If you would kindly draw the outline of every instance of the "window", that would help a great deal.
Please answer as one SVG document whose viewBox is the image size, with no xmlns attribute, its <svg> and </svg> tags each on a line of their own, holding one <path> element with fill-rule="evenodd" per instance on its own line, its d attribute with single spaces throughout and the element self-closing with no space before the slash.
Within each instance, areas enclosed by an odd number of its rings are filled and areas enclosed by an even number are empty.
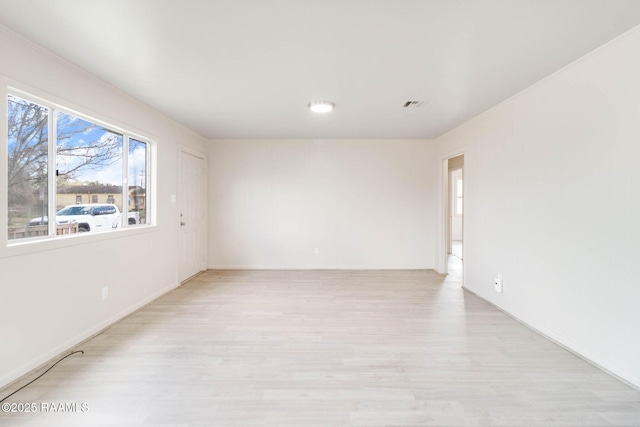
<svg viewBox="0 0 640 427">
<path fill-rule="evenodd" d="M 49 135 L 50 113 L 49 108 L 15 97 L 9 96 L 7 104 L 7 119 L 8 189 L 8 239 L 37 236 L 47 232 L 46 227 L 49 197 L 49 178 L 48 164 L 49 148 L 48 139 Z M 39 229 L 26 230 L 25 226 L 31 219 Z M 34 220 L 39 217 L 39 221 Z"/>
<path fill-rule="evenodd" d="M 67 204 L 64 195 L 72 188 L 77 192 L 85 192 L 81 190 L 86 188 L 87 200 L 97 204 L 98 194 L 109 192 L 118 187 L 121 194 L 123 182 L 122 166 L 123 158 L 123 135 L 79 117 L 59 111 L 57 115 L 56 167 L 57 179 L 57 209 L 61 208 Z M 122 205 L 117 207 L 122 211 Z M 115 200 L 109 203 L 116 203 Z"/>
<path fill-rule="evenodd" d="M 130 214 L 129 218 L 139 216 L 138 221 L 142 224 L 146 224 L 147 212 L 147 199 L 146 195 L 147 183 L 147 170 L 148 144 L 144 142 L 134 139 L 129 139 L 128 167 L 129 196 L 128 205 L 129 212 L 137 212 L 137 214 Z"/>
<path fill-rule="evenodd" d="M 116 218 L 109 229 L 131 226 L 148 223 L 148 211 L 147 188 L 150 154 L 149 143 L 133 137 L 124 131 L 66 111 L 62 108 L 46 102 L 28 100 L 28 96 L 9 94 L 7 99 L 8 209 L 8 240 L 64 234 L 57 228 L 70 228 L 59 217 L 65 208 L 86 203 L 99 203 L 100 199 L 116 206 L 110 208 L 110 215 Z M 94 212 L 89 214 L 72 230 L 91 231 L 100 228 Z M 54 216 L 57 220 L 49 224 L 49 216 Z"/>
<path fill-rule="evenodd" d="M 463 182 L 462 178 L 457 178 L 455 182 L 455 211 L 454 211 L 456 216 L 461 216 L 463 213 Z"/>
</svg>

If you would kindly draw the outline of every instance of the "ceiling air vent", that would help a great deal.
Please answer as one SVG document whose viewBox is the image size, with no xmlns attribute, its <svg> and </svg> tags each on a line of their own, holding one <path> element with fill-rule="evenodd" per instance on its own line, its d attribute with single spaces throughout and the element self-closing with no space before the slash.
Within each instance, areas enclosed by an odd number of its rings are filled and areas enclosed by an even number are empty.
<svg viewBox="0 0 640 427">
<path fill-rule="evenodd" d="M 409 107 L 413 108 L 417 108 L 423 105 L 424 103 L 424 101 L 408 101 L 404 103 L 403 107 L 405 108 L 409 108 Z"/>
</svg>

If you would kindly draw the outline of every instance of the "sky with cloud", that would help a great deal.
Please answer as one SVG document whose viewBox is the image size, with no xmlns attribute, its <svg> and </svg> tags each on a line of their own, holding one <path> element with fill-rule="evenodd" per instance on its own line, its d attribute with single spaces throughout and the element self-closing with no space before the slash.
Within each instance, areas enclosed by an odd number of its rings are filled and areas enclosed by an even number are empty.
<svg viewBox="0 0 640 427">
<path fill-rule="evenodd" d="M 58 154 L 56 159 L 58 169 L 63 173 L 71 170 L 81 165 L 72 175 L 74 181 L 87 182 L 97 182 L 102 184 L 123 185 L 122 174 L 123 163 L 122 158 L 123 136 L 103 127 L 95 125 L 87 121 L 61 112 L 58 117 Z M 131 139 L 129 144 L 128 165 L 128 178 L 130 186 L 146 185 L 146 172 L 147 144 Z"/>
</svg>

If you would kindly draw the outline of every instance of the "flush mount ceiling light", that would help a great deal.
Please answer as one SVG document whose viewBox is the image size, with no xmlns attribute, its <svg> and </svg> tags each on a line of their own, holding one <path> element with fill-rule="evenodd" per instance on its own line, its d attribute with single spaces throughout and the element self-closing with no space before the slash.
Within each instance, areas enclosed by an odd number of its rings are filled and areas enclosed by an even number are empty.
<svg viewBox="0 0 640 427">
<path fill-rule="evenodd" d="M 308 104 L 308 108 L 313 112 L 320 113 L 326 113 L 331 111 L 334 109 L 335 105 L 334 103 L 326 101 L 313 101 Z"/>
</svg>

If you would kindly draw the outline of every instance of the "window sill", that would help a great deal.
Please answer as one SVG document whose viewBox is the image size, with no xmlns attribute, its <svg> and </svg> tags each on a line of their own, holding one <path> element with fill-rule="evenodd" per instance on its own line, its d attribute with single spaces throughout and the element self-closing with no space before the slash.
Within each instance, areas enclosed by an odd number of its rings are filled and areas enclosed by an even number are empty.
<svg viewBox="0 0 640 427">
<path fill-rule="evenodd" d="M 157 225 L 141 225 L 134 227 L 130 227 L 109 231 L 89 233 L 80 233 L 72 235 L 28 239 L 24 239 L 17 241 L 8 241 L 7 246 L 0 249 L 0 258 L 6 258 L 27 255 L 40 252 L 50 251 L 80 245 L 88 244 L 96 242 L 130 237 L 131 236 L 157 232 L 158 228 Z"/>
</svg>

